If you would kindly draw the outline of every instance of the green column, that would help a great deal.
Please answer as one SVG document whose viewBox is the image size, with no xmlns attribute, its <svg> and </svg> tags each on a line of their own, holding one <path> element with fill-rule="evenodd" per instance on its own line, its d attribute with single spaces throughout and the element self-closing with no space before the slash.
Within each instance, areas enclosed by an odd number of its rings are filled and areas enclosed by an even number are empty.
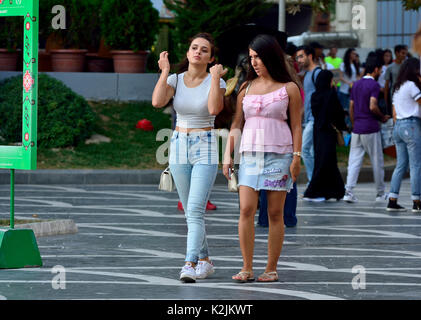
<svg viewBox="0 0 421 320">
<path fill-rule="evenodd" d="M 11 169 L 10 189 L 10 228 L 13 229 L 14 229 L 14 185 L 15 173 L 15 169 Z"/>
</svg>

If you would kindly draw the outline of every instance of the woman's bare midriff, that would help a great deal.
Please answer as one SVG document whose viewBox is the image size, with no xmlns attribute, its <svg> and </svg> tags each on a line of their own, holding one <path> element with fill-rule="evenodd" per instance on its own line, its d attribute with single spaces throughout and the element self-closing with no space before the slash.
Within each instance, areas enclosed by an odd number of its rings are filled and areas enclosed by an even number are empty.
<svg viewBox="0 0 421 320">
<path fill-rule="evenodd" d="M 196 132 L 203 131 L 210 131 L 214 128 L 213 127 L 199 128 L 182 128 L 177 126 L 175 129 L 176 131 L 186 133 Z"/>
</svg>

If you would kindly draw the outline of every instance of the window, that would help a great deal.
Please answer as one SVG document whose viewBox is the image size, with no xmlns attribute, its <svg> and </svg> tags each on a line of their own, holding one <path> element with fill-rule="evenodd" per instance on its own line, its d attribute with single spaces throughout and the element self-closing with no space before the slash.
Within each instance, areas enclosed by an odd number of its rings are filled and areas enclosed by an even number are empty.
<svg viewBox="0 0 421 320">
<path fill-rule="evenodd" d="M 377 38 L 377 47 L 384 48 L 392 48 L 396 45 L 400 44 L 404 44 L 411 46 L 413 34 L 416 32 L 421 21 L 421 9 L 417 11 L 406 11 L 403 6 L 401 0 L 379 0 L 377 8 L 378 23 Z"/>
</svg>

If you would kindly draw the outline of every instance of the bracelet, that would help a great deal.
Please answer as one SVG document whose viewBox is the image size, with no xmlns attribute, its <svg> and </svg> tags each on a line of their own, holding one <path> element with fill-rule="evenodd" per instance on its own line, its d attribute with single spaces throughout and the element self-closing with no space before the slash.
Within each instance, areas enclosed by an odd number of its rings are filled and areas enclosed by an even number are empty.
<svg viewBox="0 0 421 320">
<path fill-rule="evenodd" d="M 296 156 L 301 157 L 301 152 L 293 152 L 293 155 Z"/>
</svg>

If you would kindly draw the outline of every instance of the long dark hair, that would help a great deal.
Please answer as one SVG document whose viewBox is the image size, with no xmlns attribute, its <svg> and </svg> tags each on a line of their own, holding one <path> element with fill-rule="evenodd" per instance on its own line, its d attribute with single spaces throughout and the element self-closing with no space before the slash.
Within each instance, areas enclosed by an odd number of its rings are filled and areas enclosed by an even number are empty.
<svg viewBox="0 0 421 320">
<path fill-rule="evenodd" d="M 346 52 L 343 59 L 345 68 L 345 72 L 351 79 L 352 75 L 352 71 L 350 57 L 351 59 L 351 53 L 355 51 L 355 49 L 353 48 L 349 48 Z M 359 67 L 357 63 L 357 62 L 354 61 L 353 63 L 355 67 L 357 74 L 359 73 Z"/>
<path fill-rule="evenodd" d="M 421 90 L 421 81 L 419 80 L 420 72 L 420 60 L 412 57 L 412 58 L 405 60 L 400 68 L 396 82 L 393 88 L 393 92 L 397 91 L 406 81 L 413 81 L 420 90 Z"/>
<path fill-rule="evenodd" d="M 198 38 L 202 38 L 206 40 L 210 43 L 211 47 L 211 57 L 215 57 L 216 51 L 215 41 L 211 34 L 205 32 L 201 32 L 190 38 L 189 45 L 189 49 L 191 45 L 191 44 L 194 40 Z M 177 68 L 177 74 L 183 73 L 184 72 L 188 70 L 189 64 L 187 57 L 186 57 L 177 65 L 176 70 Z M 207 68 L 207 72 L 209 72 L 209 69 L 216 63 L 215 60 L 212 63 L 208 64 Z"/>
<path fill-rule="evenodd" d="M 389 65 L 393 63 L 393 54 L 391 50 L 389 49 L 385 49 L 383 52 L 383 62 L 384 60 L 384 56 L 386 53 L 390 53 L 391 57 L 391 58 L 388 64 Z"/>
<path fill-rule="evenodd" d="M 290 70 L 286 64 L 286 58 L 285 54 L 277 40 L 273 36 L 262 34 L 255 37 L 250 43 L 249 48 L 256 52 L 268 71 L 271 77 L 276 81 L 282 83 L 292 82 L 296 83 L 299 88 L 299 85 L 290 74 Z M 249 55 L 249 67 L 246 79 L 246 82 L 250 82 L 258 77 L 251 63 L 251 59 Z"/>
</svg>

